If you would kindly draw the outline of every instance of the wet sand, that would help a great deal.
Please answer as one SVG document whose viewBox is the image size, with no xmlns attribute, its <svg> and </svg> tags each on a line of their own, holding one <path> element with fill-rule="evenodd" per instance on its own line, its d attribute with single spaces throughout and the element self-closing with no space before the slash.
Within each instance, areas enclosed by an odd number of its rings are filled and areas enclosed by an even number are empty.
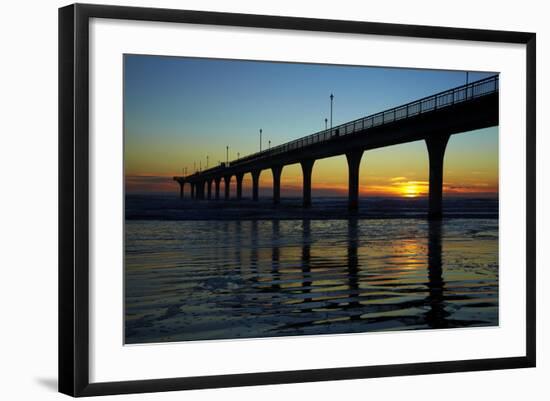
<svg viewBox="0 0 550 401">
<path fill-rule="evenodd" d="M 252 219 L 246 215 L 243 219 L 207 220 L 148 219 L 126 220 L 125 294 L 125 340 L 127 344 L 158 342 L 346 333 L 375 331 L 488 326 L 498 325 L 498 220 L 489 218 L 448 218 L 440 222 L 429 222 L 423 218 L 403 218 L 393 214 L 392 218 L 290 219 Z"/>
</svg>

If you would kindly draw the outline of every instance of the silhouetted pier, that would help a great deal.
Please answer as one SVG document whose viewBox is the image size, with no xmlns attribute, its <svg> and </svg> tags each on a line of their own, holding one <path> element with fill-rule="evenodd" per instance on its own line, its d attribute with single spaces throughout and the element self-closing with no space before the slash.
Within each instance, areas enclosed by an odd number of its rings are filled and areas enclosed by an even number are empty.
<svg viewBox="0 0 550 401">
<path fill-rule="evenodd" d="M 443 187 L 443 165 L 446 146 L 451 135 L 499 125 L 499 79 L 497 75 L 442 92 L 387 110 L 321 131 L 220 165 L 191 175 L 173 177 L 180 184 L 180 195 L 183 199 L 184 185 L 190 183 L 192 199 L 220 199 L 220 183 L 224 180 L 224 199 L 229 201 L 231 194 L 231 183 L 234 176 L 236 183 L 236 200 L 242 199 L 242 182 L 245 174 L 252 174 L 252 200 L 259 200 L 259 176 L 265 170 L 271 170 L 273 177 L 273 201 L 276 205 L 280 201 L 280 179 L 283 166 L 300 163 L 303 175 L 303 207 L 311 206 L 311 174 L 316 160 L 345 154 L 348 166 L 348 206 L 350 210 L 357 210 L 359 202 L 359 168 L 364 152 L 373 149 L 420 140 L 425 140 L 429 158 L 429 215 L 433 218 L 441 218 Z"/>
</svg>

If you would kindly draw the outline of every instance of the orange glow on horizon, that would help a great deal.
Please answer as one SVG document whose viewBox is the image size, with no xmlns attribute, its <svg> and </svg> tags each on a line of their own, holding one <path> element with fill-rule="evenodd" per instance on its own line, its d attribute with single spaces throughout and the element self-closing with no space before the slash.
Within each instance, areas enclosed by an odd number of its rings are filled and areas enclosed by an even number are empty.
<svg viewBox="0 0 550 401">
<path fill-rule="evenodd" d="M 429 183 L 426 181 L 407 181 L 405 177 L 397 177 L 397 179 L 392 179 L 392 183 L 395 188 L 397 196 L 408 198 L 415 198 L 423 196 L 427 196 L 429 192 Z"/>
<path fill-rule="evenodd" d="M 415 142 L 377 149 L 364 153 L 360 167 L 359 195 L 364 198 L 373 197 L 387 197 L 407 199 L 420 199 L 429 196 L 429 160 L 423 140 Z M 452 136 L 445 157 L 443 190 L 444 196 L 469 197 L 489 197 L 498 196 L 499 186 L 498 161 L 498 129 Z M 173 181 L 172 176 L 180 176 L 184 170 L 159 164 L 165 157 L 158 157 L 159 162 L 154 165 L 145 162 L 135 165 L 126 159 L 125 171 L 126 192 L 131 193 L 173 193 L 179 191 L 179 186 Z M 348 193 L 348 164 L 344 155 L 315 160 L 311 179 L 313 197 L 346 197 Z M 303 196 L 302 169 L 299 163 L 283 166 L 281 177 L 281 197 L 296 198 Z M 271 169 L 263 169 L 260 175 L 260 197 L 267 198 L 272 197 L 273 177 Z M 248 173 L 244 175 L 242 185 L 244 198 L 252 197 L 252 175 Z M 236 191 L 236 180 L 234 175 L 230 183 L 232 197 Z M 190 185 L 185 185 L 185 192 L 190 191 Z M 222 179 L 221 188 L 226 188 Z"/>
<path fill-rule="evenodd" d="M 404 186 L 401 188 L 403 197 L 412 198 L 414 198 L 420 196 L 420 191 L 418 186 L 413 184 L 409 184 L 409 185 Z"/>
<path fill-rule="evenodd" d="M 409 180 L 404 177 L 384 178 L 380 176 L 376 183 L 360 185 L 359 192 L 361 197 L 380 197 L 421 198 L 429 195 L 429 181 Z M 178 192 L 179 188 L 171 176 L 149 175 L 125 175 L 125 185 L 127 193 L 146 193 L 150 192 L 163 193 Z M 444 182 L 443 189 L 445 195 L 457 196 L 498 195 L 498 183 L 491 183 L 483 181 L 464 181 L 464 183 Z M 345 197 L 348 193 L 347 183 L 314 183 L 312 187 L 313 196 L 321 197 L 326 196 Z M 298 197 L 302 195 L 301 177 L 285 177 L 281 183 L 281 197 Z M 265 196 L 269 195 L 272 185 L 271 177 L 260 181 L 260 190 Z M 243 184 L 243 195 L 248 197 L 252 190 L 252 181 L 244 179 Z M 231 181 L 231 192 L 236 191 L 236 183 L 234 177 Z M 223 180 L 220 187 L 224 188 Z M 187 191 L 190 186 L 186 186 Z"/>
</svg>

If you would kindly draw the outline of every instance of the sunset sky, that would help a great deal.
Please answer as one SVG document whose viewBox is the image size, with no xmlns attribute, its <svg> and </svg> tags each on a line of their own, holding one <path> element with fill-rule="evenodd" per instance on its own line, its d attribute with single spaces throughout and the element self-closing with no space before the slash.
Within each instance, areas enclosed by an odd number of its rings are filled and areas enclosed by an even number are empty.
<svg viewBox="0 0 550 401">
<path fill-rule="evenodd" d="M 330 118 L 330 93 L 334 94 L 333 124 L 336 125 L 464 84 L 466 80 L 465 72 L 264 62 L 126 55 L 124 61 L 124 128 L 126 192 L 131 193 L 146 193 L 177 192 L 178 186 L 171 178 L 186 169 L 188 174 L 199 168 L 211 167 L 226 159 L 226 146 L 230 147 L 229 160 L 259 151 L 259 128 L 263 129 L 263 148 L 274 146 L 325 129 L 325 118 Z M 498 192 L 498 127 L 452 135 L 447 147 L 444 171 L 444 193 L 450 196 L 496 196 Z M 360 196 L 388 196 L 413 197 L 427 195 L 428 157 L 424 141 L 420 141 L 364 152 L 360 170 Z M 345 155 L 316 161 L 312 175 L 313 196 L 335 196 L 347 194 L 347 167 Z M 281 196 L 300 196 L 302 189 L 302 173 L 299 165 L 284 166 L 281 178 Z M 271 195 L 271 171 L 263 171 L 260 178 L 261 195 Z M 250 196 L 251 178 L 248 173 L 244 180 L 244 196 Z M 494 74 L 470 72 L 469 81 L 480 79 Z"/>
</svg>

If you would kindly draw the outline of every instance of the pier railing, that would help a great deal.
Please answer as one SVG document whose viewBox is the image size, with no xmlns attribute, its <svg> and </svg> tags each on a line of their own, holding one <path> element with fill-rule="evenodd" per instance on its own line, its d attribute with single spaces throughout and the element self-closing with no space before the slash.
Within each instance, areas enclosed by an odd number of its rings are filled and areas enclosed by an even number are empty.
<svg viewBox="0 0 550 401">
<path fill-rule="evenodd" d="M 317 143 L 330 141 L 345 135 L 349 135 L 367 130 L 371 128 L 427 113 L 463 102 L 494 93 L 499 91 L 499 77 L 496 75 L 451 89 L 399 106 L 365 117 L 330 128 L 271 148 L 263 151 L 252 154 L 230 162 L 231 167 L 258 160 L 275 155 L 303 148 Z"/>
<path fill-rule="evenodd" d="M 334 140 L 343 136 L 365 131 L 372 128 L 428 113 L 483 96 L 499 92 L 499 76 L 495 75 L 490 77 L 451 89 L 402 105 L 333 127 L 256 153 L 198 172 L 186 177 L 221 171 L 228 167 L 233 167 L 267 158 L 279 154 L 303 148 L 315 144 Z"/>
</svg>

